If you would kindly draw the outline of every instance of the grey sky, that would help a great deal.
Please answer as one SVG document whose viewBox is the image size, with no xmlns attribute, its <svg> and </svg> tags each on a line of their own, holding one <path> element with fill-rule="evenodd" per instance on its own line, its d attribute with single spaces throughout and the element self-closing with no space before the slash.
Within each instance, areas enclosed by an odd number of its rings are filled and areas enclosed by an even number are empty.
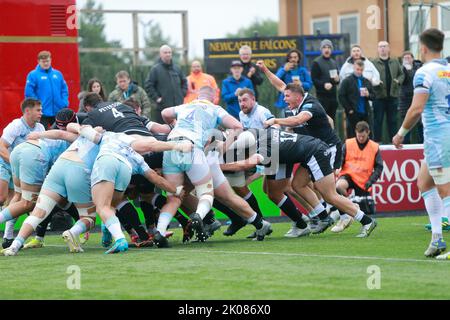
<svg viewBox="0 0 450 320">
<path fill-rule="evenodd" d="M 278 21 L 278 0 L 227 0 L 223 1 L 211 0 L 151 0 L 147 1 L 141 0 L 96 0 L 97 3 L 101 3 L 104 9 L 153 10 L 188 10 L 189 38 L 189 58 L 203 57 L 203 39 L 212 38 L 223 38 L 227 33 L 236 32 L 240 27 L 249 25 L 256 18 L 263 19 L 270 18 Z M 105 14 L 107 38 L 111 40 L 120 40 L 124 47 L 132 47 L 132 28 L 131 15 Z M 144 24 L 151 20 L 160 23 L 165 35 L 169 35 L 173 43 L 181 47 L 182 42 L 181 21 L 181 15 L 143 15 L 139 17 L 142 22 L 139 27 L 141 35 L 140 40 L 141 47 L 143 42 L 142 34 L 144 30 Z M 87 0 L 77 0 L 77 7 L 82 8 Z"/>
</svg>

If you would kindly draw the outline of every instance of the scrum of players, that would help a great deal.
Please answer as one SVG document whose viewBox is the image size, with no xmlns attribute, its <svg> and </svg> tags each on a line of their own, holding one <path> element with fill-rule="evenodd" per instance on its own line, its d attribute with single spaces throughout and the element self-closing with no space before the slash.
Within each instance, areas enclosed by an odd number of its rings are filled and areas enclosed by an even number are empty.
<svg viewBox="0 0 450 320">
<path fill-rule="evenodd" d="M 232 222 L 223 234 L 231 236 L 249 223 L 256 229 L 248 238 L 260 241 L 272 233 L 272 225 L 263 217 L 257 201 L 247 186 L 261 175 L 265 175 L 265 190 L 268 196 L 294 222 L 285 237 L 302 237 L 323 232 L 334 223 L 326 211 L 325 202 L 360 221 L 362 225 L 359 237 L 368 237 L 378 224 L 348 199 L 336 192 L 334 171 L 340 167 L 341 142 L 334 132 L 328 117 L 318 100 L 304 92 L 300 86 L 288 84 L 283 89 L 293 114 L 291 123 L 276 124 L 269 110 L 257 104 L 253 92 L 248 89 L 241 90 L 238 95 L 241 108 L 240 121 L 231 116 L 222 107 L 212 104 L 216 92 L 210 87 L 200 88 L 198 101 L 162 110 L 162 116 L 166 124 L 154 123 L 138 114 L 139 108 L 133 101 L 125 104 L 105 102 L 93 92 L 84 99 L 88 114 L 76 114 L 68 108 L 58 112 L 55 129 L 45 131 L 40 122 L 41 108 L 39 100 L 27 99 L 22 103 L 23 117 L 12 122 L 5 128 L 2 138 L 2 191 L 10 200 L 0 213 L 0 223 L 13 221 L 21 215 L 28 213 L 17 236 L 2 252 L 5 256 L 17 255 L 20 249 L 42 247 L 43 236 L 24 243 L 55 211 L 72 208 L 77 221 L 71 228 L 61 234 L 71 253 L 82 252 L 83 235 L 95 226 L 97 214 L 102 221 L 102 245 L 108 249 L 106 253 L 126 252 L 129 245 L 122 230 L 126 229 L 137 248 L 155 244 L 160 248 L 168 247 L 171 233 L 167 230 L 172 219 L 176 217 L 183 227 L 183 243 L 195 239 L 203 243 L 221 227 L 221 223 L 214 218 L 213 207 L 223 211 Z M 304 216 L 295 206 L 290 195 L 302 201 L 309 210 L 308 216 Z M 137 201 L 145 215 L 145 226 L 140 223 L 139 216 L 129 199 Z M 7 184 L 8 170 L 11 183 Z M 301 97 L 300 105 L 294 103 Z M 179 209 L 190 217 L 180 214 Z"/>
</svg>

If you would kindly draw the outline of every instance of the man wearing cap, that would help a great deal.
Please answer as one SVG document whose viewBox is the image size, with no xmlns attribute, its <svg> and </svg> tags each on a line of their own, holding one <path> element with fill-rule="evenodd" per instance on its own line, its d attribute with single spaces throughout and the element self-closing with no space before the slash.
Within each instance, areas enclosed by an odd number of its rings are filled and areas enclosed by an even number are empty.
<svg viewBox="0 0 450 320">
<path fill-rule="evenodd" d="M 238 100 L 238 96 L 241 89 L 248 88 L 254 90 L 251 80 L 247 78 L 242 75 L 243 69 L 242 61 L 236 60 L 232 61 L 230 70 L 232 74 L 222 82 L 222 98 L 225 102 L 227 111 L 234 117 L 239 120 L 239 116 L 240 108 Z"/>
<path fill-rule="evenodd" d="M 316 58 L 313 62 L 311 69 L 311 74 L 314 86 L 316 89 L 316 95 L 328 115 L 335 121 L 336 111 L 338 106 L 337 95 L 337 86 L 340 80 L 338 72 L 339 70 L 336 61 L 331 58 L 333 49 L 333 45 L 331 41 L 325 38 L 321 43 L 320 48 L 322 55 Z"/>
</svg>

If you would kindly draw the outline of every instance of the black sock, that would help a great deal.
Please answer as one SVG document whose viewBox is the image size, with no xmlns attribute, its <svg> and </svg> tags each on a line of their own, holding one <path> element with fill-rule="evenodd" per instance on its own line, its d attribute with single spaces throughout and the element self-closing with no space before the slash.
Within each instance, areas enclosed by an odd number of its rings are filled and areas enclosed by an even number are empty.
<svg viewBox="0 0 450 320">
<path fill-rule="evenodd" d="M 327 210 L 325 210 L 321 212 L 318 216 L 320 220 L 323 220 L 327 218 L 328 216 L 327 212 L 325 211 Z"/>
<path fill-rule="evenodd" d="M 217 209 L 229 217 L 232 223 L 237 224 L 241 224 L 245 225 L 246 223 L 243 219 L 232 210 L 228 207 L 223 204 L 219 201 L 215 199 L 213 205 L 213 207 Z"/>
<path fill-rule="evenodd" d="M 116 215 L 120 222 L 120 223 L 129 235 L 132 235 L 132 228 L 126 213 L 127 212 L 123 211 L 116 210 Z"/>
<path fill-rule="evenodd" d="M 302 214 L 298 211 L 296 207 L 292 201 L 289 197 L 290 196 L 284 195 L 286 196 L 286 200 L 284 201 L 283 205 L 280 206 L 280 208 L 289 218 L 295 222 L 296 222 L 296 226 L 301 229 L 303 229 L 307 227 L 307 225 L 303 220 L 301 216 Z"/>
<path fill-rule="evenodd" d="M 144 201 L 140 201 L 141 210 L 142 210 L 144 215 L 146 227 L 149 228 L 149 226 L 153 225 L 156 223 L 155 216 L 154 212 L 155 208 L 151 203 Z"/>
<path fill-rule="evenodd" d="M 303 221 L 301 218 L 301 214 L 296 207 L 292 201 L 289 196 L 285 195 L 286 197 L 284 203 L 280 206 L 279 207 L 289 218 L 295 222 L 302 221 Z"/>
<path fill-rule="evenodd" d="M 70 207 L 66 210 L 63 211 L 67 212 L 75 221 L 78 221 L 80 219 L 78 211 L 74 204 L 72 203 Z"/>
<path fill-rule="evenodd" d="M 216 220 L 214 216 L 214 213 L 211 209 L 207 214 L 203 220 L 203 222 L 209 225 L 213 223 Z"/>
<path fill-rule="evenodd" d="M 258 229 L 262 228 L 263 224 L 263 222 L 262 224 L 263 220 L 262 217 L 257 215 L 255 219 L 251 224 L 255 226 L 256 229 Z"/>
<path fill-rule="evenodd" d="M 186 226 L 189 220 L 184 215 L 178 211 L 177 211 L 175 215 L 175 217 L 180 224 L 181 224 L 183 228 L 184 227 Z"/>
<path fill-rule="evenodd" d="M 247 202 L 253 210 L 253 211 L 257 213 L 257 215 L 262 217 L 262 213 L 259 206 L 256 198 L 254 194 L 252 193 L 250 197 L 247 199 L 246 200 Z"/>
<path fill-rule="evenodd" d="M 149 236 L 148 235 L 145 229 L 142 225 L 137 212 L 134 208 L 131 203 L 127 202 L 119 211 L 119 214 L 123 216 L 128 223 L 136 232 L 141 240 L 147 240 Z"/>
<path fill-rule="evenodd" d="M 341 211 L 340 209 L 339 212 L 339 213 L 341 216 L 346 214 L 346 213 Z"/>
<path fill-rule="evenodd" d="M 167 200 L 165 197 L 160 194 L 159 194 L 154 197 L 157 197 L 152 200 L 152 204 L 157 208 L 160 209 L 166 204 Z"/>
<path fill-rule="evenodd" d="M 35 233 L 36 231 L 36 236 L 41 237 L 45 237 L 48 225 L 51 221 L 52 218 L 54 214 L 55 213 L 59 211 L 59 208 L 55 207 L 47 217 L 47 218 L 42 221 L 36 228 Z"/>
<path fill-rule="evenodd" d="M 371 223 L 373 221 L 370 217 L 365 214 L 364 215 L 360 222 L 361 222 L 362 225 L 366 225 Z"/>
</svg>

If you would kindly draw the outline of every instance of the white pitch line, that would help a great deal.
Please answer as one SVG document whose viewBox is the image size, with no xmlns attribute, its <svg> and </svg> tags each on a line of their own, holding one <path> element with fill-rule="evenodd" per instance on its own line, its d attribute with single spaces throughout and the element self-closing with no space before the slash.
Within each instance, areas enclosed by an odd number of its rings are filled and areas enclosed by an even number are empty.
<svg viewBox="0 0 450 320">
<path fill-rule="evenodd" d="M 177 249 L 166 248 L 162 249 L 159 249 L 156 251 L 145 249 L 138 251 L 145 252 L 156 252 L 160 253 L 169 252 L 178 252 L 201 253 L 228 254 L 241 255 L 266 255 L 292 257 L 311 257 L 331 259 L 364 260 L 377 260 L 393 262 L 410 262 L 433 263 L 442 263 L 442 261 L 429 259 L 424 260 L 403 258 L 374 257 L 366 256 L 354 256 L 332 255 L 327 255 L 304 253 L 288 253 L 266 252 L 237 251 L 215 250 L 205 250 L 201 249 L 197 250 L 185 250 Z M 62 247 L 66 248 L 68 246 L 60 245 L 45 245 L 45 247 Z M 86 248 L 98 249 L 102 249 L 106 250 L 106 248 L 100 247 L 88 247 Z"/>
</svg>

